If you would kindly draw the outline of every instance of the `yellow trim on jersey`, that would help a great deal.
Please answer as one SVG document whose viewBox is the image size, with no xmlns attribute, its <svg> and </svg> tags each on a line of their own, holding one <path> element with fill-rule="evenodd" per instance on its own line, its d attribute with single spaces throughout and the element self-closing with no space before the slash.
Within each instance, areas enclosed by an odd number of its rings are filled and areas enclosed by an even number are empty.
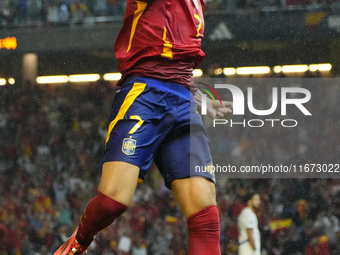
<svg viewBox="0 0 340 255">
<path fill-rule="evenodd" d="M 133 87 L 132 88 L 127 95 L 123 103 L 120 108 L 118 113 L 116 117 L 110 124 L 108 130 L 108 132 L 105 145 L 109 140 L 110 138 L 110 135 L 114 127 L 119 120 L 123 119 L 125 115 L 129 108 L 138 96 L 144 91 L 146 84 L 142 83 L 134 83 Z"/>
<path fill-rule="evenodd" d="M 199 22 L 199 24 L 197 28 L 197 32 L 196 37 L 199 37 L 200 35 L 199 31 L 201 30 L 202 22 L 199 16 L 195 13 L 194 15 L 194 19 L 195 17 Z"/>
<path fill-rule="evenodd" d="M 138 22 L 140 18 L 147 6 L 147 3 L 145 2 L 140 1 L 136 1 L 137 5 L 137 9 L 134 13 L 134 14 L 131 31 L 129 42 L 129 44 L 126 52 L 130 52 L 129 51 L 131 48 L 132 40 L 135 33 L 136 27 Z"/>
<path fill-rule="evenodd" d="M 163 53 L 161 55 L 162 57 L 167 58 L 172 60 L 173 59 L 172 50 L 172 44 L 168 41 L 166 39 L 166 28 L 164 25 L 164 30 L 163 39 L 164 43 L 163 48 Z"/>
</svg>

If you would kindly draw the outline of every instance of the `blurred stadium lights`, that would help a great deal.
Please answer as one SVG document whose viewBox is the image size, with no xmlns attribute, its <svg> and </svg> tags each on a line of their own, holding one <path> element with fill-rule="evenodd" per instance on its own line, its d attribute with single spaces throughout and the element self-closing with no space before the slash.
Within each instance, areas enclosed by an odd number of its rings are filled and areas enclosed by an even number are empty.
<svg viewBox="0 0 340 255">
<path fill-rule="evenodd" d="M 193 72 L 193 77 L 201 77 L 203 75 L 203 71 L 200 69 L 194 69 Z"/>
<path fill-rule="evenodd" d="M 279 73 L 282 72 L 282 67 L 280 66 L 275 66 L 273 69 L 273 70 L 275 73 Z"/>
<path fill-rule="evenodd" d="M 329 71 L 332 69 L 332 65 L 328 63 L 323 63 L 325 64 L 312 64 L 308 66 L 309 65 L 291 65 L 275 66 L 272 70 L 276 73 L 284 72 L 282 73 L 296 73 L 309 71 L 314 72 L 318 70 L 321 71 Z"/>
<path fill-rule="evenodd" d="M 78 75 L 70 75 L 69 78 L 69 82 L 91 82 L 96 81 L 100 79 L 100 75 L 98 74 L 80 74 Z"/>
<path fill-rule="evenodd" d="M 98 74 L 77 74 L 68 76 L 67 75 L 45 76 L 40 76 L 36 78 L 38 84 L 64 83 L 71 82 L 91 82 L 99 80 L 102 77 Z M 271 69 L 269 66 L 250 66 L 248 67 L 236 67 L 238 68 L 231 67 L 219 68 L 214 70 L 214 75 L 219 75 L 223 73 L 227 76 L 240 75 L 265 74 L 270 73 Z M 321 64 L 301 65 L 292 65 L 274 66 L 272 70 L 276 73 L 284 72 L 282 73 L 294 73 L 305 72 L 309 70 L 313 72 L 318 70 L 321 71 L 329 71 L 332 69 L 332 65 L 328 63 Z M 107 81 L 118 81 L 121 77 L 121 73 L 115 72 L 117 73 L 107 73 L 103 75 L 103 79 Z M 193 69 L 193 77 L 200 77 L 203 75 L 203 71 L 200 69 Z M 8 81 L 9 84 L 14 84 L 15 82 L 14 78 L 9 78 Z M 0 79 L 0 85 L 6 85 L 6 79 Z"/>
<path fill-rule="evenodd" d="M 10 85 L 14 85 L 15 83 L 15 79 L 14 78 L 10 78 L 9 77 L 8 82 Z"/>
<path fill-rule="evenodd" d="M 332 65 L 328 63 L 324 64 L 318 64 L 317 67 L 318 65 L 318 70 L 321 71 L 330 71 L 332 69 Z"/>
<path fill-rule="evenodd" d="M 68 82 L 68 76 L 64 75 L 58 75 L 56 76 L 41 76 L 36 78 L 36 82 L 39 84 L 43 84 L 58 83 L 64 83 Z"/>
<path fill-rule="evenodd" d="M 240 67 L 236 69 L 236 73 L 239 75 L 262 74 L 266 74 L 270 72 L 271 71 L 270 67 L 266 66 L 255 66 L 253 67 Z"/>
<path fill-rule="evenodd" d="M 235 75 L 236 73 L 236 69 L 234 68 L 227 67 L 223 69 L 223 72 L 226 76 L 231 75 Z"/>
<path fill-rule="evenodd" d="M 116 81 L 120 80 L 121 76 L 121 73 L 106 73 L 105 75 L 104 73 L 103 79 L 107 81 Z"/>
<path fill-rule="evenodd" d="M 222 68 L 218 68 L 214 70 L 214 74 L 217 75 L 223 74 L 221 73 L 223 72 Z"/>
<path fill-rule="evenodd" d="M 309 65 L 309 70 L 312 72 L 314 72 L 318 70 L 318 65 L 316 64 L 313 64 Z"/>
<path fill-rule="evenodd" d="M 0 78 L 0 86 L 2 86 L 6 85 L 7 81 L 6 83 L 6 79 L 2 78 Z"/>
<path fill-rule="evenodd" d="M 282 66 L 282 72 L 285 73 L 292 73 L 305 72 L 309 69 L 308 65 L 286 65 Z"/>
</svg>

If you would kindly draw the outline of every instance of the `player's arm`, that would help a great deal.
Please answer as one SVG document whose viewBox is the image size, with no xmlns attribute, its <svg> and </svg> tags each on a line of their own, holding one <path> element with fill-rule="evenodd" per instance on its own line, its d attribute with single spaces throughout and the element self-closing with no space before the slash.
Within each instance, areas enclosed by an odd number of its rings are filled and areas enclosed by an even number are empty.
<svg viewBox="0 0 340 255">
<path fill-rule="evenodd" d="M 248 241 L 251 247 L 254 251 L 256 250 L 255 241 L 253 235 L 253 229 L 247 229 L 247 231 Z"/>
<path fill-rule="evenodd" d="M 233 103 L 229 101 L 222 101 L 222 105 L 219 103 L 215 104 L 213 100 L 212 100 L 207 97 L 207 116 L 211 118 L 212 119 L 223 118 L 228 119 L 232 116 Z M 201 108 L 202 102 L 202 97 L 203 93 L 199 90 L 195 93 L 194 98 L 194 100 L 197 104 L 199 108 Z"/>
</svg>

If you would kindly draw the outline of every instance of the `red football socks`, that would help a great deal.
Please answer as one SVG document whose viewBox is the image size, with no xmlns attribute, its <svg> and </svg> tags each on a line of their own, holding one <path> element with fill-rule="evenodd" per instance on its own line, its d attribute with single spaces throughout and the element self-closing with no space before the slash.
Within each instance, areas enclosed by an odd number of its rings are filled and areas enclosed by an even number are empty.
<svg viewBox="0 0 340 255">
<path fill-rule="evenodd" d="M 190 216 L 187 220 L 188 227 L 189 231 L 188 250 L 188 255 L 221 255 L 220 246 L 220 229 L 219 214 L 216 206 L 209 206 Z"/>
<path fill-rule="evenodd" d="M 98 192 L 98 195 L 91 200 L 87 205 L 83 215 L 81 216 L 81 220 L 76 238 L 79 243 L 85 247 L 89 245 L 92 241 L 94 236 L 100 231 L 113 223 L 114 220 L 127 210 L 127 206 L 116 201 L 100 192 Z"/>
</svg>

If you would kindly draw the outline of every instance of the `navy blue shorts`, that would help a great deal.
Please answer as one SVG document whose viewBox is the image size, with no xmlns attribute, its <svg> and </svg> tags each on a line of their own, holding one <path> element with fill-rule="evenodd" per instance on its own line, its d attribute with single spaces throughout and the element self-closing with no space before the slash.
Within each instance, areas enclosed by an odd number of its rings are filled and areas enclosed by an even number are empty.
<svg viewBox="0 0 340 255">
<path fill-rule="evenodd" d="M 209 147 L 209 142 L 200 116 L 196 110 L 197 105 L 193 101 L 193 96 L 191 92 L 180 84 L 147 77 L 133 76 L 124 82 L 120 89 L 116 92 L 109 120 L 104 162 L 115 161 L 121 161 L 133 164 L 140 168 L 139 181 L 143 181 L 148 170 L 154 161 L 162 175 L 169 189 L 173 180 L 186 178 L 194 175 L 204 177 L 214 182 L 216 177 L 208 172 L 195 172 L 194 166 L 209 166 L 212 162 Z"/>
</svg>

